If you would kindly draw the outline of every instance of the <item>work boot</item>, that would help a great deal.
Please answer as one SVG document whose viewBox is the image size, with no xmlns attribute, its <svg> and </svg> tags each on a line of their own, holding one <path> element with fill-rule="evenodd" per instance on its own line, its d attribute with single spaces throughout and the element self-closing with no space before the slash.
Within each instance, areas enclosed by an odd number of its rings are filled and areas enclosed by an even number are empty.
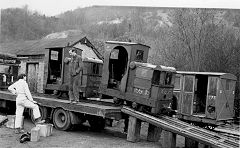
<svg viewBox="0 0 240 148">
<path fill-rule="evenodd" d="M 35 124 L 41 124 L 45 123 L 45 120 L 41 120 L 40 116 L 39 119 L 38 117 L 35 121 Z"/>
<path fill-rule="evenodd" d="M 24 130 L 20 128 L 16 128 L 15 130 L 15 134 L 21 134 L 25 132 Z"/>
<path fill-rule="evenodd" d="M 77 102 L 73 100 L 69 100 L 71 101 L 68 103 L 72 104 L 76 104 Z"/>
<path fill-rule="evenodd" d="M 71 101 L 72 104 L 77 104 L 79 102 L 77 101 Z"/>
</svg>

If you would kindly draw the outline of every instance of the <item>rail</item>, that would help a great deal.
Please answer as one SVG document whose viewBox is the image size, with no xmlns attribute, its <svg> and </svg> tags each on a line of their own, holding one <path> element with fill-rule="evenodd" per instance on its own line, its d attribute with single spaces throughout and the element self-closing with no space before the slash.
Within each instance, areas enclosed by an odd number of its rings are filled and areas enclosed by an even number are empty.
<svg viewBox="0 0 240 148">
<path fill-rule="evenodd" d="M 141 112 L 134 110 L 128 107 L 124 106 L 121 110 L 122 112 L 131 116 L 139 119 L 161 128 L 164 130 L 183 136 L 191 139 L 209 146 L 216 148 L 238 148 L 239 146 L 239 141 L 232 140 L 218 134 L 192 125 L 179 120 L 171 117 L 165 116 L 158 117 L 158 118 Z"/>
</svg>

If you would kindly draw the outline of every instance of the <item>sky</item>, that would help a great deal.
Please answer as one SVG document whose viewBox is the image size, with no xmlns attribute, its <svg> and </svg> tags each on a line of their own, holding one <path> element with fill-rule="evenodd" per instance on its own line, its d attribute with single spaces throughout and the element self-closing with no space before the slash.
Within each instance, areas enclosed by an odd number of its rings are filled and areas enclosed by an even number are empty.
<svg viewBox="0 0 240 148">
<path fill-rule="evenodd" d="M 21 8 L 25 5 L 27 5 L 30 10 L 36 11 L 47 16 L 53 16 L 69 10 L 73 10 L 80 7 L 81 8 L 96 5 L 103 6 L 137 6 L 158 7 L 176 7 L 197 8 L 219 8 L 236 9 L 240 9 L 240 0 L 0 0 L 0 7 L 1 9 L 12 8 L 17 8 L 15 7 Z"/>
</svg>

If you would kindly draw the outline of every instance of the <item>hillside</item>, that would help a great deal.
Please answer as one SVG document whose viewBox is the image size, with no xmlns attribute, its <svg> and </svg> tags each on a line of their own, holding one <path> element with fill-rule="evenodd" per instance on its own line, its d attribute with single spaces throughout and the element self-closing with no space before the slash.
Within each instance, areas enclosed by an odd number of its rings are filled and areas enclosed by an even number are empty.
<svg viewBox="0 0 240 148">
<path fill-rule="evenodd" d="M 30 10 L 26 7 L 22 8 L 13 8 L 5 9 L 1 10 L 1 42 L 13 41 L 20 40 L 28 40 L 39 39 L 51 33 L 56 32 L 67 30 L 82 30 L 85 34 L 89 34 L 90 36 L 95 37 L 96 32 L 93 32 L 92 27 L 96 28 L 97 27 L 102 29 L 101 33 L 106 34 L 106 30 L 102 25 L 114 25 L 112 24 L 119 25 L 112 29 L 115 29 L 117 28 L 121 36 L 126 32 L 132 29 L 137 26 L 139 28 L 146 29 L 150 28 L 156 29 L 160 27 L 171 25 L 170 16 L 168 15 L 176 9 L 165 8 L 145 7 L 109 6 L 91 6 L 93 7 L 80 8 L 60 14 L 54 17 L 48 17 L 39 14 Z M 240 15 L 239 10 L 221 10 L 225 12 L 224 19 L 229 22 L 238 27 L 240 26 Z M 107 32 L 107 38 L 116 38 L 116 35 L 110 35 Z M 111 30 L 111 26 L 109 29 Z"/>
</svg>

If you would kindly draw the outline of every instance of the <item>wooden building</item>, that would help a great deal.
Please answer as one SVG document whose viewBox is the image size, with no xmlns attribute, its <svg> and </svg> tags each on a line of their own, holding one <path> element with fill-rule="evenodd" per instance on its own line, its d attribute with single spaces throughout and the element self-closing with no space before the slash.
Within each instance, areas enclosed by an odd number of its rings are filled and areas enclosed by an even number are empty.
<svg viewBox="0 0 240 148">
<path fill-rule="evenodd" d="M 59 68 L 62 63 L 62 58 L 60 58 L 64 55 L 60 52 L 68 46 L 78 49 L 81 53 L 83 58 L 92 58 L 97 60 L 101 60 L 103 59 L 101 55 L 97 50 L 91 43 L 86 36 L 69 36 L 71 37 L 59 38 L 45 38 L 40 40 L 28 41 L 12 43 L 5 43 L 1 49 L 4 52 L 9 52 L 16 55 L 21 61 L 20 67 L 18 73 L 26 73 L 27 75 L 29 87 L 32 92 L 43 93 L 47 85 L 48 73 L 47 73 L 49 66 L 49 55 L 51 59 L 52 58 L 55 63 L 51 67 L 54 71 L 61 70 Z M 58 61 L 54 60 L 59 57 Z M 68 54 L 67 50 L 64 52 Z"/>
</svg>

